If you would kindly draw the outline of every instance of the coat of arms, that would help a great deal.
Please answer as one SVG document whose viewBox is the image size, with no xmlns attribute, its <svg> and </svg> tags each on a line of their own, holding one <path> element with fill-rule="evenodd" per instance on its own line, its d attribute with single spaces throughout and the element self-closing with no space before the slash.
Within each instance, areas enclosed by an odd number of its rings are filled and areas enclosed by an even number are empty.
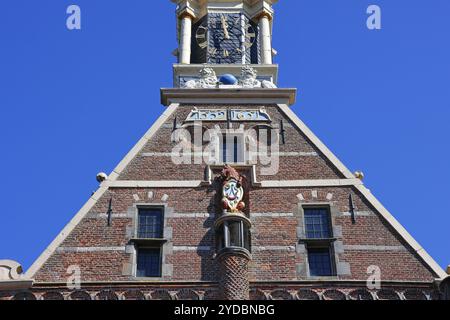
<svg viewBox="0 0 450 320">
<path fill-rule="evenodd" d="M 233 213 L 240 212 L 245 208 L 245 203 L 242 201 L 244 196 L 244 190 L 242 186 L 242 182 L 243 178 L 235 169 L 228 165 L 226 165 L 222 171 L 221 176 L 223 180 L 223 184 L 222 199 L 223 209 Z"/>
</svg>

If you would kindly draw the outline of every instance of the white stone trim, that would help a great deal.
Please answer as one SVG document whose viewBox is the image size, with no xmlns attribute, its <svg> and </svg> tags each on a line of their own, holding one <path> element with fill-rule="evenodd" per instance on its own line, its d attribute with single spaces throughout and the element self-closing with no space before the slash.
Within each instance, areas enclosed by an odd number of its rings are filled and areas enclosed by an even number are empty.
<svg viewBox="0 0 450 320">
<path fill-rule="evenodd" d="M 267 181 L 261 181 L 261 186 L 264 188 L 269 188 L 292 187 L 325 187 L 348 186 L 355 186 L 363 183 L 358 179 L 332 179 L 330 180 L 285 180 L 277 181 L 279 180 Z"/>
<path fill-rule="evenodd" d="M 154 181 L 131 181 L 121 180 L 119 181 L 115 181 L 107 182 L 105 185 L 112 188 L 192 188 L 199 187 L 202 181 L 200 180 L 185 181 L 181 180 L 173 181 L 168 180 Z"/>
<path fill-rule="evenodd" d="M 133 216 L 132 214 L 124 213 L 113 213 L 110 215 L 111 219 L 126 219 L 133 218 Z M 86 218 L 93 219 L 106 219 L 110 216 L 106 213 L 91 213 L 87 215 L 86 214 Z"/>
<path fill-rule="evenodd" d="M 347 251 L 406 251 L 407 253 L 407 248 L 403 246 L 393 246 L 373 245 L 343 245 L 344 250 Z"/>
<path fill-rule="evenodd" d="M 173 249 L 174 253 L 176 251 L 210 251 L 212 250 L 210 246 L 174 246 Z"/>
<path fill-rule="evenodd" d="M 362 183 L 354 185 L 365 198 L 377 211 L 398 233 L 412 248 L 417 254 L 436 274 L 441 279 L 442 279 L 448 276 L 445 272 L 427 252 L 417 242 L 406 230 L 392 215 L 372 194 Z M 295 114 L 286 104 L 278 104 L 280 109 L 305 135 L 324 155 L 347 179 L 351 180 L 356 178 L 345 166 Z"/>
<path fill-rule="evenodd" d="M 55 252 L 60 253 L 83 253 L 102 252 L 126 252 L 126 247 L 124 246 L 118 246 L 116 247 L 58 247 Z"/>
<path fill-rule="evenodd" d="M 120 174 L 131 161 L 142 149 L 148 141 L 176 110 L 179 104 L 171 104 L 138 142 L 130 151 L 109 176 L 107 180 L 101 184 L 99 188 L 91 197 L 80 210 L 51 243 L 31 266 L 24 275 L 30 279 L 34 277 L 36 273 L 67 237 L 74 229 L 80 221 L 81 221 L 108 189 L 106 184 L 116 180 Z"/>
<path fill-rule="evenodd" d="M 296 250 L 295 246 L 256 246 L 252 247 L 252 252 L 271 251 L 282 251 L 295 252 Z"/>
<path fill-rule="evenodd" d="M 319 156 L 317 152 L 274 152 L 270 155 L 275 156 L 286 157 L 290 157 L 294 156 L 295 157 L 301 156 L 306 157 L 315 157 Z"/>
<path fill-rule="evenodd" d="M 170 218 L 214 218 L 215 216 L 215 214 L 205 213 L 174 213 L 171 215 L 167 217 Z"/>
<path fill-rule="evenodd" d="M 438 276 L 441 280 L 448 276 L 446 273 L 439 265 L 425 250 L 407 231 L 392 215 L 372 194 L 364 185 L 355 186 L 362 194 L 375 208 L 382 216 L 399 234 L 423 260 Z"/>
<path fill-rule="evenodd" d="M 250 217 L 253 218 L 265 218 L 267 217 L 272 218 L 289 217 L 294 217 L 294 214 L 292 213 L 250 213 Z"/>
<path fill-rule="evenodd" d="M 356 216 L 362 217 L 365 216 L 374 216 L 375 214 L 373 212 L 369 211 L 355 211 L 354 214 Z M 352 213 L 350 212 L 339 212 L 338 216 L 352 216 Z"/>
<path fill-rule="evenodd" d="M 270 154 L 272 155 L 270 156 L 288 157 L 315 157 L 319 156 L 317 152 L 274 152 Z M 142 157 L 167 157 L 172 158 L 173 154 L 169 152 L 146 152 L 148 153 L 143 153 L 139 155 Z M 210 153 L 208 152 L 186 152 L 182 154 L 185 156 L 194 157 L 209 157 Z"/>
<path fill-rule="evenodd" d="M 356 179 L 346 179 L 312 180 L 273 180 L 261 181 L 260 186 L 264 188 L 276 188 L 285 187 L 289 188 L 300 187 L 327 187 L 350 186 L 354 186 L 362 184 L 361 180 L 354 178 Z M 118 181 L 105 181 L 103 185 L 112 188 L 193 188 L 201 186 L 203 182 L 199 180 L 171 180 L 149 181 L 122 180 Z"/>
</svg>

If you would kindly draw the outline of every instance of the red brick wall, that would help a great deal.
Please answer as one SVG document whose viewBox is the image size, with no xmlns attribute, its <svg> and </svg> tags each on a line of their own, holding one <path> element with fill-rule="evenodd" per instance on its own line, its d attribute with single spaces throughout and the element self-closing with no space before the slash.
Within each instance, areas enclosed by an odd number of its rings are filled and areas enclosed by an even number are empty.
<svg viewBox="0 0 450 320">
<path fill-rule="evenodd" d="M 380 265 L 383 280 L 418 281 L 432 281 L 435 277 L 415 253 L 401 240 L 399 236 L 355 190 L 349 187 L 309 188 L 256 188 L 249 189 L 247 209 L 253 224 L 252 244 L 254 248 L 250 265 L 250 280 L 255 281 L 278 281 L 307 280 L 298 276 L 296 266 L 304 262 L 304 256 L 294 250 L 256 250 L 261 247 L 296 247 L 298 241 L 296 228 L 300 225 L 296 214 L 299 204 L 298 194 L 302 193 L 305 203 L 331 203 L 340 213 L 349 211 L 349 194 L 353 195 L 357 212 L 367 213 L 357 217 L 356 224 L 352 224 L 351 217 L 339 214 L 333 218 L 335 225 L 342 226 L 342 236 L 338 239 L 344 246 L 359 245 L 384 246 L 405 246 L 405 251 L 363 251 L 345 250 L 339 257 L 339 261 L 350 263 L 351 275 L 341 276 L 340 279 L 363 280 L 367 278 L 366 270 L 369 265 Z M 124 246 L 130 241 L 126 231 L 133 226 L 133 216 L 125 216 L 135 203 L 161 203 L 163 194 L 168 194 L 167 206 L 177 213 L 206 213 L 213 214 L 218 212 L 214 187 L 203 186 L 193 189 L 175 187 L 168 189 L 116 188 L 108 190 L 70 235 L 66 239 L 60 247 L 111 247 Z M 36 280 L 41 282 L 52 281 L 66 281 L 66 270 L 69 265 L 80 264 L 83 281 L 135 280 L 130 276 L 122 275 L 123 265 L 130 261 L 130 254 L 118 252 L 63 253 L 55 252 L 37 273 Z M 280 162 L 280 171 L 277 175 L 257 178 L 261 180 L 338 179 L 343 177 L 305 137 L 273 106 L 266 108 L 277 126 L 281 118 L 285 121 L 286 144 L 280 146 L 280 152 L 317 152 L 319 156 L 293 157 L 281 157 Z M 141 157 L 142 152 L 170 152 L 174 144 L 170 140 L 174 114 L 121 174 L 118 180 L 203 180 L 205 165 L 189 165 L 175 166 L 168 157 Z M 173 265 L 173 274 L 163 278 L 168 281 L 217 281 L 217 263 L 214 259 L 214 251 L 184 251 L 180 250 L 166 256 L 166 263 Z M 167 219 L 167 227 L 173 227 L 172 245 L 176 247 L 189 246 L 209 246 L 214 249 L 213 219 L 209 218 L 176 217 Z M 106 213 L 112 197 L 113 214 L 124 214 L 119 217 L 113 216 L 111 227 L 107 225 Z M 181 106 L 176 114 L 179 122 L 185 118 L 193 106 Z M 253 217 L 251 213 L 292 213 L 284 217 Z M 154 199 L 148 200 L 148 191 L 154 192 Z M 312 190 L 318 191 L 317 199 L 312 197 Z M 326 199 L 328 194 L 332 194 L 332 201 Z M 140 200 L 136 201 L 132 195 L 138 195 Z M 94 217 L 95 213 L 104 216 Z M 246 123 L 249 127 L 256 124 Z"/>
</svg>

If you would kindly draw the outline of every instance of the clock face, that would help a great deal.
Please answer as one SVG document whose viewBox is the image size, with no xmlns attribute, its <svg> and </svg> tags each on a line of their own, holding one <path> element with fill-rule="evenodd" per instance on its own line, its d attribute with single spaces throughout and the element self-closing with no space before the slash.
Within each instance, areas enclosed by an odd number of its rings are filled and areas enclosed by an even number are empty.
<svg viewBox="0 0 450 320">
<path fill-rule="evenodd" d="M 208 59 L 210 63 L 242 63 L 246 51 L 252 47 L 256 39 L 256 33 L 255 29 L 251 23 L 246 21 L 240 14 L 211 14 L 196 30 L 195 38 L 200 49 L 207 50 Z"/>
</svg>

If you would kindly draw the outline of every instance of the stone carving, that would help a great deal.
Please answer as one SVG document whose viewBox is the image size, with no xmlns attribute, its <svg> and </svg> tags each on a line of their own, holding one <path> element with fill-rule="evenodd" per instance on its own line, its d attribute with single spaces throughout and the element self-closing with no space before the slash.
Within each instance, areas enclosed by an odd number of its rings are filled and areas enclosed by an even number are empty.
<svg viewBox="0 0 450 320">
<path fill-rule="evenodd" d="M 406 300 L 428 300 L 426 294 L 421 290 L 413 288 L 414 289 L 408 289 L 403 293 Z"/>
<path fill-rule="evenodd" d="M 128 291 L 123 294 L 123 298 L 126 300 L 146 300 L 144 293 L 142 291 L 134 289 Z"/>
<path fill-rule="evenodd" d="M 49 292 L 48 292 L 42 295 L 43 300 L 49 300 L 53 301 L 64 300 L 64 295 L 59 292 L 55 291 L 51 292 L 53 291 Z"/>
<path fill-rule="evenodd" d="M 20 292 L 14 295 L 12 299 L 13 300 L 17 300 L 21 301 L 28 300 L 37 300 L 35 295 L 32 293 L 28 291 L 24 291 L 26 292 Z"/>
<path fill-rule="evenodd" d="M 196 80 L 191 80 L 185 83 L 183 87 L 191 89 L 202 88 L 216 88 L 218 85 L 218 79 L 215 72 L 212 68 L 207 67 L 203 67 L 199 72 L 200 79 Z"/>
<path fill-rule="evenodd" d="M 184 88 L 192 89 L 205 88 L 218 88 L 222 87 L 214 69 L 206 66 L 199 71 L 199 79 L 191 80 L 188 81 L 181 86 Z M 276 86 L 273 82 L 265 80 L 261 81 L 257 80 L 257 70 L 247 65 L 242 68 L 241 73 L 241 77 L 237 85 L 231 85 L 231 87 L 256 88 L 276 88 Z M 223 87 L 230 87 L 230 85 L 223 85 Z"/>
<path fill-rule="evenodd" d="M 400 300 L 400 298 L 399 293 L 392 289 L 382 289 L 376 293 L 379 300 Z"/>
<path fill-rule="evenodd" d="M 260 110 L 254 109 L 242 109 L 230 110 L 230 116 L 228 116 L 227 110 L 207 109 L 202 109 L 194 108 L 190 113 L 184 122 L 203 121 L 226 121 L 229 119 L 232 121 L 242 121 L 265 122 L 270 122 L 271 118 L 263 106 Z"/>
<path fill-rule="evenodd" d="M 69 300 L 92 300 L 91 296 L 88 292 L 80 290 L 77 290 L 70 294 Z"/>
<path fill-rule="evenodd" d="M 270 117 L 264 108 L 259 109 L 261 110 L 231 110 L 231 120 L 234 121 L 271 121 Z"/>
<path fill-rule="evenodd" d="M 249 66 L 244 66 L 242 69 L 241 74 L 241 78 L 239 82 L 242 87 L 246 88 L 250 88 L 261 87 L 261 82 L 255 78 L 257 78 L 257 71 L 253 68 Z"/>
<path fill-rule="evenodd" d="M 259 289 L 254 289 L 250 291 L 250 300 L 254 300 L 252 301 L 259 300 L 268 300 L 265 292 Z"/>
<path fill-rule="evenodd" d="M 278 289 L 271 292 L 270 295 L 271 300 L 293 300 L 293 298 L 290 292 L 286 290 L 282 289 Z"/>
<path fill-rule="evenodd" d="M 298 289 L 297 293 L 287 291 L 283 289 L 273 290 L 270 294 L 260 289 L 254 288 L 250 290 L 250 300 L 264 300 L 268 299 L 281 300 L 289 300 L 293 299 L 304 300 L 335 300 L 344 299 L 346 296 L 345 292 L 349 291 L 348 296 L 348 300 L 374 300 L 377 296 L 377 291 L 370 292 L 364 287 L 356 288 L 352 287 L 328 290 L 321 294 L 323 289 L 318 286 L 309 289 L 305 288 L 301 288 L 293 286 L 292 290 Z M 163 288 L 156 289 L 146 288 L 145 287 L 135 288 L 136 289 L 119 287 L 106 290 L 109 293 L 103 296 L 104 299 L 111 297 L 114 301 L 119 297 L 123 300 L 172 300 L 176 299 L 181 300 L 215 300 L 220 298 L 220 292 L 215 289 L 207 289 L 202 297 L 200 288 L 170 288 L 174 291 L 169 291 Z M 28 291 L 9 291 L 4 293 L 0 300 L 91 300 L 95 295 L 98 300 L 103 293 L 98 293 L 95 288 L 88 291 L 69 291 L 56 287 L 45 293 L 38 289 L 36 292 Z M 403 291 L 404 300 L 444 300 L 450 298 L 446 296 L 439 296 L 438 292 L 420 288 L 397 288 L 397 290 L 382 290 L 378 291 L 378 299 L 385 300 L 399 300 Z M 234 259 L 230 263 L 230 270 L 240 272 L 239 261 Z M 152 294 L 149 294 L 149 289 Z"/>
<path fill-rule="evenodd" d="M 97 294 L 96 297 L 97 300 L 118 300 L 118 296 L 113 292 L 115 291 L 109 290 L 103 290 Z"/>
<path fill-rule="evenodd" d="M 186 120 L 187 122 L 192 121 L 226 121 L 227 119 L 227 114 L 226 110 L 199 110 L 198 108 L 194 108 L 188 116 Z"/>
<path fill-rule="evenodd" d="M 320 300 L 320 295 L 319 297 L 318 293 L 313 290 L 309 289 L 300 289 L 297 293 L 297 298 L 300 300 Z"/>
<path fill-rule="evenodd" d="M 185 300 L 183 301 L 190 300 L 200 300 L 200 297 L 198 293 L 193 290 L 189 289 L 181 289 L 176 295 L 177 300 Z"/>
<path fill-rule="evenodd" d="M 349 299 L 352 300 L 374 300 L 374 298 L 372 294 L 366 289 L 358 289 L 351 291 L 349 294 Z"/>
<path fill-rule="evenodd" d="M 20 264 L 14 261 L 10 260 L 0 260 L 0 281 L 13 280 L 18 280 L 21 278 L 22 268 Z"/>
<path fill-rule="evenodd" d="M 324 300 L 346 300 L 346 296 L 342 291 L 334 289 L 329 289 L 331 290 L 326 290 L 322 295 Z"/>
<path fill-rule="evenodd" d="M 233 213 L 240 212 L 245 208 L 245 203 L 242 201 L 244 196 L 244 191 L 242 185 L 243 178 L 235 169 L 228 165 L 225 165 L 222 171 L 221 176 L 223 180 L 222 199 L 223 208 L 229 212 Z"/>
<path fill-rule="evenodd" d="M 151 300 L 173 300 L 173 298 L 169 291 L 167 290 L 161 289 L 160 289 L 153 291 L 151 294 Z"/>
<path fill-rule="evenodd" d="M 276 85 L 269 81 L 265 80 L 261 81 L 257 80 L 257 70 L 249 66 L 244 66 L 242 69 L 241 74 L 241 78 L 239 82 L 240 85 L 244 88 L 276 88 Z"/>
</svg>

